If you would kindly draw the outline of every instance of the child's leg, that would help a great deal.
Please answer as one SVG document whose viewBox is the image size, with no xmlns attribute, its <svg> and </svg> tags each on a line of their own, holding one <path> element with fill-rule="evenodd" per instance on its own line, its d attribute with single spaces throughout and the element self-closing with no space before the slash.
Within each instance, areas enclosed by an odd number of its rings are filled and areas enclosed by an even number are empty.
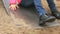
<svg viewBox="0 0 60 34">
<path fill-rule="evenodd" d="M 51 10 L 53 16 L 54 16 L 58 19 L 60 19 L 60 12 L 57 11 L 59 10 L 57 10 L 55 5 L 54 0 L 47 0 L 48 3 Z"/>
<path fill-rule="evenodd" d="M 41 1 L 42 0 L 34 0 L 34 4 L 38 12 L 38 14 L 39 16 L 46 13 L 46 11 L 43 7 Z"/>
<path fill-rule="evenodd" d="M 55 0 L 47 0 L 49 6 L 51 10 L 52 11 L 56 11 L 56 7 L 54 1 Z"/>
<path fill-rule="evenodd" d="M 41 26 L 45 26 L 46 22 L 51 22 L 52 20 L 52 23 L 55 19 L 55 17 L 50 15 L 46 14 L 46 10 L 44 9 L 42 5 L 41 0 L 34 0 L 34 4 L 36 9 L 37 9 L 39 17 L 39 22 L 40 20 L 39 24 L 40 23 L 39 25 Z"/>
</svg>

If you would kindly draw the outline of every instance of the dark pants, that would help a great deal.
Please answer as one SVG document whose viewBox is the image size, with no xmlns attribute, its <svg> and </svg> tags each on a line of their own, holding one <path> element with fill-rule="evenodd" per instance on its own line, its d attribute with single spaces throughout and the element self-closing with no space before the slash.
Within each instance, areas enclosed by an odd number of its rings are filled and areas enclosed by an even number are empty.
<svg viewBox="0 0 60 34">
<path fill-rule="evenodd" d="M 21 4 L 22 6 L 27 7 L 34 5 L 36 9 L 39 16 L 43 14 L 46 14 L 47 13 L 45 9 L 44 9 L 42 5 L 41 0 L 32 0 L 34 1 L 30 0 L 32 1 L 27 0 L 23 0 Z M 47 0 L 47 2 L 51 10 L 51 11 L 55 11 L 56 9 L 54 2 L 54 0 Z M 26 4 L 25 5 L 25 3 L 26 3 Z M 30 3 L 30 4 L 29 5 L 29 3 Z"/>
</svg>

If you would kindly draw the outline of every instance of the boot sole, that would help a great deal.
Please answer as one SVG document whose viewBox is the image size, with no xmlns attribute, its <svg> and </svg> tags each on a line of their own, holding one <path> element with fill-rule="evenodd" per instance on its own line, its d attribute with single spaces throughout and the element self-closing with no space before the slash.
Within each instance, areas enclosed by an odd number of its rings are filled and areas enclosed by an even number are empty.
<svg viewBox="0 0 60 34">
<path fill-rule="evenodd" d="M 46 22 L 51 22 L 55 21 L 56 18 L 53 17 L 46 19 L 45 23 Z"/>
</svg>

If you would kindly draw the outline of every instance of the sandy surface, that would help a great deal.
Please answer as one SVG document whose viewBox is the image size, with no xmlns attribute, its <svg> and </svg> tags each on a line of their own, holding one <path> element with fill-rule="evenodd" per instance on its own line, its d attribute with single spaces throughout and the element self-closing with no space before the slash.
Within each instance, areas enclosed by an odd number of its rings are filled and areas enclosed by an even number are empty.
<svg viewBox="0 0 60 34">
<path fill-rule="evenodd" d="M 60 34 L 60 26 L 51 27 L 47 28 L 35 28 L 37 29 L 31 28 L 31 25 L 27 26 L 26 22 L 25 24 L 22 18 L 19 19 L 14 17 L 14 16 L 11 16 L 15 18 L 14 19 L 16 20 L 14 20 L 9 16 L 6 14 L 5 10 L 1 1 L 1 0 L 0 1 L 0 34 Z M 60 21 L 59 19 L 58 22 Z M 48 10 L 49 10 L 49 9 L 48 8 Z M 20 25 L 20 23 L 21 23 L 21 24 Z M 23 23 L 24 23 L 24 24 L 23 25 Z"/>
</svg>

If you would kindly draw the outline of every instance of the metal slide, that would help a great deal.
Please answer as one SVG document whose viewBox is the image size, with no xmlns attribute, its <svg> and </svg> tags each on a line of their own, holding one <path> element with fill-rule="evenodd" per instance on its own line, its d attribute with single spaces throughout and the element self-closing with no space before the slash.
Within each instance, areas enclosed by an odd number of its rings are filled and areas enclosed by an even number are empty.
<svg viewBox="0 0 60 34">
<path fill-rule="evenodd" d="M 9 5 L 9 0 L 2 0 L 6 9 L 7 12 L 5 13 L 9 14 L 9 7 L 8 9 Z"/>
<path fill-rule="evenodd" d="M 27 9 L 27 8 L 21 7 L 15 11 L 11 11 L 11 10 L 9 10 L 8 6 L 9 7 L 9 0 L 2 0 L 7 11 L 8 15 L 10 11 L 12 12 L 15 12 L 15 15 L 17 15 L 20 18 L 24 19 L 26 21 L 26 24 L 29 24 L 35 27 L 40 27 L 38 24 L 39 24 L 39 19 L 38 16 L 37 17 L 36 10 L 34 8 L 31 7 Z M 51 23 L 50 24 L 48 23 L 49 26 L 55 26 L 60 24 L 57 24 L 57 21 L 53 22 L 53 24 Z M 56 23 L 55 23 L 56 22 Z M 53 25 L 54 24 L 54 25 Z"/>
</svg>

